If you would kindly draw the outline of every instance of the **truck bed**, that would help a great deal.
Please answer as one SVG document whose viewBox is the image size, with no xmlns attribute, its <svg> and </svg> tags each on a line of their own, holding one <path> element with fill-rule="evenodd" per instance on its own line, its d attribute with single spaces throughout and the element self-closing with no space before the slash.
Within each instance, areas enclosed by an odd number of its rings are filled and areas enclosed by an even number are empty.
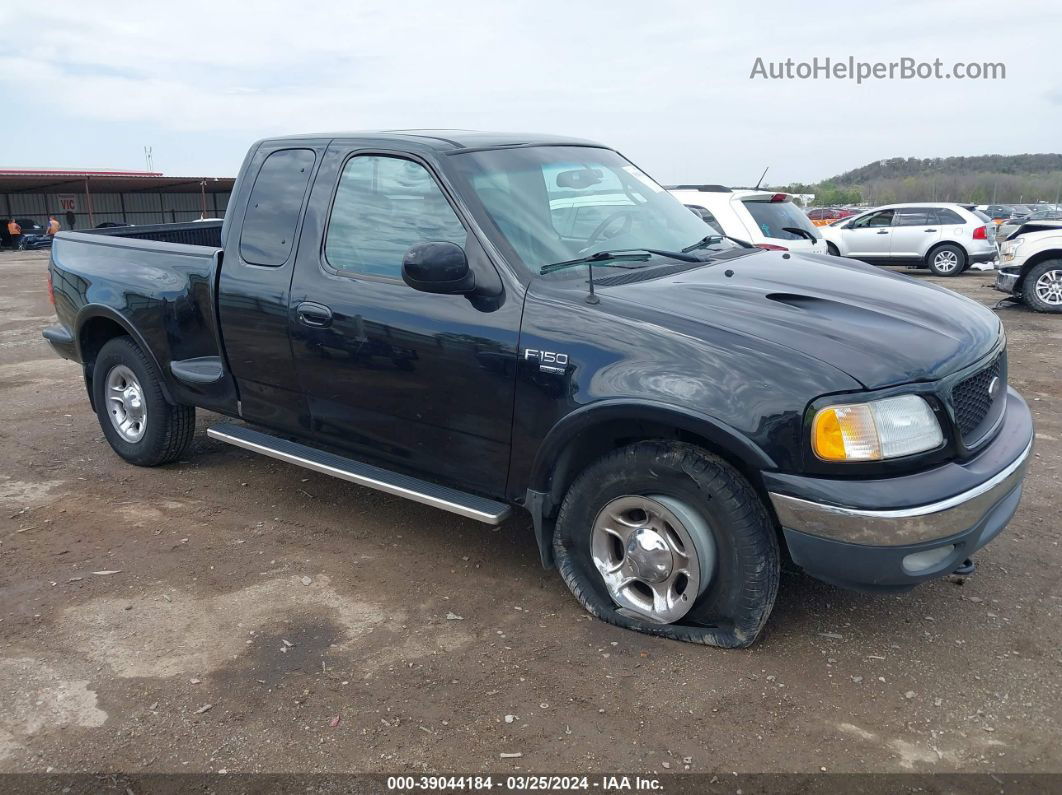
<svg viewBox="0 0 1062 795">
<path fill-rule="evenodd" d="M 215 288 L 222 255 L 220 221 L 140 226 L 115 227 L 57 234 L 51 249 L 51 272 L 57 315 L 61 326 L 71 338 L 72 356 L 91 368 L 94 337 L 106 336 L 120 326 L 154 357 L 169 393 L 178 401 L 196 404 L 226 413 L 235 413 L 235 389 L 225 371 L 216 314 Z"/>
</svg>

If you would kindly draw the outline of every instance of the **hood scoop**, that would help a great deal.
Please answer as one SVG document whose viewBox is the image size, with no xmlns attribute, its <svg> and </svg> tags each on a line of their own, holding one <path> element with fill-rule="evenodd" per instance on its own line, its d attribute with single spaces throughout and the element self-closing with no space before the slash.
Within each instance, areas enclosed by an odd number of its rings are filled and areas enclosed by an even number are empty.
<svg viewBox="0 0 1062 795">
<path fill-rule="evenodd" d="M 835 300 L 831 298 L 793 293 L 773 292 L 765 295 L 765 299 L 809 313 L 832 323 L 847 323 L 884 334 L 893 333 L 904 336 L 909 335 L 913 327 L 945 334 L 951 339 L 958 341 L 961 337 L 948 330 L 934 328 L 922 318 L 913 316 L 909 313 L 898 311 L 897 307 L 887 307 L 893 311 L 883 311 L 875 307 L 867 306 L 865 302 Z"/>
</svg>

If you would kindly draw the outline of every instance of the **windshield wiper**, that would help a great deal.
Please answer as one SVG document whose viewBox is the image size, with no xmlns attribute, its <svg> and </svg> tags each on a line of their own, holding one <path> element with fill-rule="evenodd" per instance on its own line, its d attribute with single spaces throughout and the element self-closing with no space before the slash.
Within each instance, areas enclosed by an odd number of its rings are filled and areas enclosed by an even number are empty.
<svg viewBox="0 0 1062 795">
<path fill-rule="evenodd" d="M 684 253 L 707 247 L 716 242 L 720 242 L 725 239 L 735 243 L 744 248 L 756 248 L 752 244 L 747 241 L 720 233 L 709 235 L 681 250 Z"/>
<path fill-rule="evenodd" d="M 805 229 L 797 227 L 782 227 L 782 230 L 805 238 L 813 242 L 817 242 L 818 238 L 812 233 Z"/>
<path fill-rule="evenodd" d="M 683 252 L 674 252 L 665 250 L 644 248 L 645 249 L 627 249 L 611 251 L 601 251 L 587 256 L 542 266 L 539 271 L 540 275 L 545 275 L 559 270 L 584 264 L 592 264 L 601 267 L 639 267 L 627 265 L 613 264 L 619 262 L 645 262 L 655 255 L 692 263 L 702 263 L 701 259 Z"/>
</svg>

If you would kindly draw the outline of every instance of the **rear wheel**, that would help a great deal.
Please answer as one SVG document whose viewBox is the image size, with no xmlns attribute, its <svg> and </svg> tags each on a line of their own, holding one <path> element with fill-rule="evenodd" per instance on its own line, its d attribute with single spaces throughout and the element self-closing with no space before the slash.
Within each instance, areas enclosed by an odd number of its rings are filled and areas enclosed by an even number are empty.
<svg viewBox="0 0 1062 795">
<path fill-rule="evenodd" d="M 959 275 L 965 269 L 967 258 L 964 250 L 955 244 L 944 244 L 933 249 L 927 257 L 927 264 L 933 275 L 949 277 Z"/>
<path fill-rule="evenodd" d="M 1038 264 L 1027 274 L 1023 282 L 1022 293 L 1023 299 L 1030 308 L 1038 312 L 1057 313 L 1062 313 L 1062 260 L 1052 259 Z"/>
<path fill-rule="evenodd" d="M 104 434 L 112 449 L 128 462 L 142 466 L 155 466 L 176 460 L 187 448 L 194 434 L 195 412 L 193 407 L 172 404 L 165 397 L 157 371 L 151 359 L 129 337 L 117 337 L 104 345 L 96 359 L 93 378 L 93 397 L 97 416 Z"/>
<path fill-rule="evenodd" d="M 695 445 L 668 441 L 646 441 L 621 448 L 590 465 L 567 491 L 557 522 L 553 548 L 560 572 L 571 591 L 590 613 L 618 626 L 686 641 L 728 647 L 744 647 L 756 641 L 772 609 L 778 584 L 779 552 L 775 532 L 762 503 L 752 486 L 729 464 Z"/>
</svg>

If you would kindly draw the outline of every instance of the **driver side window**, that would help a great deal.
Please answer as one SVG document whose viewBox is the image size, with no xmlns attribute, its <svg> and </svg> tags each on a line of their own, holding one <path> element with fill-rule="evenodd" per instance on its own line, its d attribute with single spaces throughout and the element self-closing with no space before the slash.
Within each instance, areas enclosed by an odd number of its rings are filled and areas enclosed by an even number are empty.
<svg viewBox="0 0 1062 795">
<path fill-rule="evenodd" d="M 432 241 L 447 241 L 465 247 L 467 233 L 432 176 L 423 166 L 413 161 L 391 156 L 361 155 L 349 160 L 343 170 L 328 225 L 325 243 L 325 253 L 328 263 L 338 271 L 396 279 L 401 279 L 403 257 L 407 250 L 415 244 Z"/>
<path fill-rule="evenodd" d="M 874 213 L 857 220 L 851 224 L 850 229 L 875 228 L 887 227 L 891 226 L 894 212 L 893 210 L 887 210 Z"/>
</svg>

